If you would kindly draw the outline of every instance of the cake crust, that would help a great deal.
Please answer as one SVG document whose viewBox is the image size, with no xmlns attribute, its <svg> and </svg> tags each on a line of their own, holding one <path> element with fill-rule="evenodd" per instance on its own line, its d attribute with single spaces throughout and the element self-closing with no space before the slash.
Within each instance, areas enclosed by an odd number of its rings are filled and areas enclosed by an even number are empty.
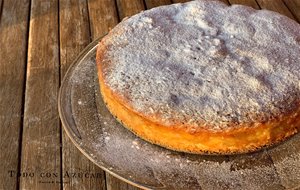
<svg viewBox="0 0 300 190">
<path fill-rule="evenodd" d="M 298 131 L 300 124 L 299 114 L 300 62 L 299 55 L 300 28 L 298 24 L 284 16 L 268 11 L 259 11 L 243 6 L 233 6 L 229 7 L 219 2 L 203 1 L 196 1 L 184 4 L 179 4 L 157 8 L 136 15 L 122 22 L 116 27 L 100 42 L 97 52 L 97 64 L 100 87 L 103 98 L 112 114 L 118 118 L 129 129 L 141 137 L 153 143 L 176 150 L 194 153 L 239 153 L 253 151 L 261 147 L 271 145 L 290 136 Z M 236 28 L 237 32 L 227 23 L 239 15 L 238 21 L 233 21 L 234 26 L 242 25 Z M 269 35 L 263 35 L 267 30 Z M 182 29 L 189 26 L 188 30 Z M 179 39 L 182 34 L 186 35 Z"/>
</svg>

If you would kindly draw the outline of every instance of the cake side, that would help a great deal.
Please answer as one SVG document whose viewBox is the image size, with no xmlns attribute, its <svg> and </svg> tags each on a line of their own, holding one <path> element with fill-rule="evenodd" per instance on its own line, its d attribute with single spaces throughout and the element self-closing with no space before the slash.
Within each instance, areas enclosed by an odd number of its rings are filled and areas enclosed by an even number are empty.
<svg viewBox="0 0 300 190">
<path fill-rule="evenodd" d="M 100 42 L 97 51 L 97 67 L 101 94 L 110 112 L 127 128 L 145 140 L 173 150 L 194 153 L 205 153 L 228 154 L 249 152 L 280 142 L 298 132 L 300 128 L 300 60 L 299 56 L 300 28 L 298 24 L 286 17 L 270 11 L 259 11 L 243 6 L 238 5 L 229 7 L 219 2 L 213 1 L 194 1 L 189 3 L 172 5 L 153 9 L 136 15 L 121 22 L 105 37 Z"/>
<path fill-rule="evenodd" d="M 246 125 L 241 125 L 237 128 L 230 128 L 226 130 L 216 132 L 209 129 L 203 129 L 195 131 L 188 127 L 183 128 L 178 126 L 168 127 L 162 125 L 148 120 L 139 114 L 134 112 L 129 108 L 123 105 L 124 102 L 120 101 L 119 96 L 113 93 L 109 87 L 105 83 L 103 79 L 102 66 L 103 66 L 102 62 L 105 50 L 101 44 L 99 50 L 97 53 L 97 65 L 100 88 L 103 99 L 109 110 L 123 125 L 125 127 L 143 139 L 166 148 L 178 151 L 199 154 L 227 154 L 246 153 L 255 151 L 261 148 L 273 145 L 286 139 L 299 131 L 300 127 L 300 104 L 298 105 L 298 109 L 294 112 L 287 115 L 283 115 L 276 119 L 274 119 L 264 123 L 253 123 Z"/>
</svg>

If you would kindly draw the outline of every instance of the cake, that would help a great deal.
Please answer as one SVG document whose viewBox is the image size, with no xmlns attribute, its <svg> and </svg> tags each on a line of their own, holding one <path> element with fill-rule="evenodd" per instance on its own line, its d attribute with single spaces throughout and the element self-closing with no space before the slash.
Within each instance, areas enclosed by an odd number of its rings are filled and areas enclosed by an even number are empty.
<svg viewBox="0 0 300 190">
<path fill-rule="evenodd" d="M 174 4 L 151 9 L 125 19 L 114 28 L 99 42 L 96 59 L 101 94 L 110 112 L 128 129 L 144 140 L 172 150 L 200 154 L 228 154 L 252 152 L 280 142 L 298 132 L 300 124 L 300 27 L 298 23 L 280 14 L 265 10 L 255 10 L 247 6 L 237 5 L 228 6 L 220 2 L 199 0 L 181 4 Z"/>
</svg>

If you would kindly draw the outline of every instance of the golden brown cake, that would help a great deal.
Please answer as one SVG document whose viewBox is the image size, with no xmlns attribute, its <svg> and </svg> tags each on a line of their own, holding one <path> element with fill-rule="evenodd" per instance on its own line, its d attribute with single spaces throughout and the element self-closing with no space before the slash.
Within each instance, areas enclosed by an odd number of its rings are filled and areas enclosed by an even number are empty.
<svg viewBox="0 0 300 190">
<path fill-rule="evenodd" d="M 217 1 L 195 1 L 183 4 L 175 4 L 152 9 L 141 13 L 124 20 L 113 29 L 101 41 L 97 50 L 97 67 L 101 93 L 106 104 L 111 113 L 127 128 L 140 137 L 155 144 L 174 150 L 193 153 L 215 153 L 222 154 L 243 153 L 257 150 L 262 147 L 272 145 L 285 139 L 296 133 L 300 127 L 300 26 L 294 21 L 282 15 L 270 11 L 262 10 L 258 11 L 248 7 L 239 5 L 228 6 Z"/>
</svg>

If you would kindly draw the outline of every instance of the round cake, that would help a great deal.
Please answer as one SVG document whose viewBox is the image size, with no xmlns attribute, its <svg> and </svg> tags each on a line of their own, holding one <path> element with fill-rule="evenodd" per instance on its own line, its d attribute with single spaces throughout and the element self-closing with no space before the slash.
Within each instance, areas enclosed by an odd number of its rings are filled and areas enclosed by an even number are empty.
<svg viewBox="0 0 300 190">
<path fill-rule="evenodd" d="M 127 128 L 140 137 L 150 142 L 173 150 L 194 153 L 229 154 L 251 152 L 263 147 L 272 145 L 285 139 L 296 133 L 300 127 L 300 25 L 294 21 L 282 15 L 266 10 L 255 10 L 249 7 L 238 5 L 229 6 L 217 1 L 193 1 L 183 4 L 176 4 L 160 7 L 145 11 L 124 20 L 109 32 L 100 42 L 97 51 L 97 67 L 101 93 L 106 104 L 111 113 Z"/>
</svg>

